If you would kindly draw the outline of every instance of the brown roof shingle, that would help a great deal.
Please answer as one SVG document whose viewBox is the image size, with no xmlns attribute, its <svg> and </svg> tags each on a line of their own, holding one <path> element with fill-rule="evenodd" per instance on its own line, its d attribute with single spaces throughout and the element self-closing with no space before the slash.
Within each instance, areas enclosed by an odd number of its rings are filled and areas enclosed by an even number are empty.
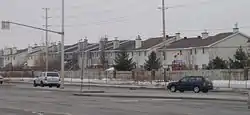
<svg viewBox="0 0 250 115">
<path fill-rule="evenodd" d="M 204 39 L 200 38 L 202 37 L 196 37 L 183 39 L 176 41 L 165 47 L 162 48 L 183 48 L 198 47 L 207 46 L 212 44 L 229 36 L 234 34 L 233 32 L 229 32 L 227 33 L 221 33 L 214 36 L 209 36 L 208 38 Z"/>
<path fill-rule="evenodd" d="M 144 41 L 142 41 L 142 47 L 138 48 L 139 49 L 147 49 L 152 47 L 163 42 L 163 40 L 164 42 L 163 37 L 157 37 L 155 38 L 150 38 Z M 167 39 L 169 39 L 176 38 L 174 36 L 168 36 Z"/>
</svg>

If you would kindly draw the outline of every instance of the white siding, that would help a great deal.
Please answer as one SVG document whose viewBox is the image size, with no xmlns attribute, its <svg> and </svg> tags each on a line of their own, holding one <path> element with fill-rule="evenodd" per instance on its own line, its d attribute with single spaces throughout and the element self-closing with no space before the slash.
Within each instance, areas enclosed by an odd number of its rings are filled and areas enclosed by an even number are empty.
<svg viewBox="0 0 250 115">
<path fill-rule="evenodd" d="M 211 47 L 213 47 L 210 51 L 211 56 L 210 59 L 212 58 L 212 59 L 216 57 L 217 56 L 218 56 L 226 60 L 228 60 L 229 57 L 232 58 L 236 51 L 240 46 L 247 46 L 248 37 L 247 39 L 246 37 L 241 35 L 242 34 L 237 34 L 237 35 L 233 37 L 223 41 L 213 46 Z M 245 47 L 243 47 L 243 50 L 247 51 L 247 48 Z"/>
</svg>

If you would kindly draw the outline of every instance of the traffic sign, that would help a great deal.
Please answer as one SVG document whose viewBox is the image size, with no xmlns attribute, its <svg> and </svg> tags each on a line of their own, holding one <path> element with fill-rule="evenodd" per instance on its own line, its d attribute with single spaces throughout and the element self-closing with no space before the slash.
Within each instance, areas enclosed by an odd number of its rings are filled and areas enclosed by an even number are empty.
<svg viewBox="0 0 250 115">
<path fill-rule="evenodd" d="M 5 30 L 9 30 L 10 28 L 10 22 L 6 21 L 2 21 L 2 29 Z"/>
</svg>

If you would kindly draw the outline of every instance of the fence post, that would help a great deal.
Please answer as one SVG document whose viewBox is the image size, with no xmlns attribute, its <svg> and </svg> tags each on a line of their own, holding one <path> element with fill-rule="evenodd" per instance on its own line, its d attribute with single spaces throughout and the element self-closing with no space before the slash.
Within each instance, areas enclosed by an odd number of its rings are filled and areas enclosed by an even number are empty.
<svg viewBox="0 0 250 115">
<path fill-rule="evenodd" d="M 230 73 L 229 77 L 229 81 L 228 88 L 230 88 L 231 80 L 231 73 L 232 75 L 231 71 L 232 72 L 230 68 L 229 69 L 229 75 Z"/>
<path fill-rule="evenodd" d="M 70 74 L 71 78 L 71 85 L 72 83 L 73 75 L 73 71 L 69 72 L 72 74 Z"/>
<path fill-rule="evenodd" d="M 107 73 L 108 75 L 107 71 L 104 71 L 105 73 L 106 84 L 108 84 L 108 78 Z"/>
<path fill-rule="evenodd" d="M 250 89 L 248 92 L 248 109 L 250 109 Z"/>
</svg>

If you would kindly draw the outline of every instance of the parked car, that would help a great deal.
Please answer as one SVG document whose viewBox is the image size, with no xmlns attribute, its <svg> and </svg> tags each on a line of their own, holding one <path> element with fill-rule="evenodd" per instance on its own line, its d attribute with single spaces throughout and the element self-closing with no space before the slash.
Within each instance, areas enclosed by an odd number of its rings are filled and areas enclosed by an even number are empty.
<svg viewBox="0 0 250 115">
<path fill-rule="evenodd" d="M 60 76 L 58 72 L 43 72 L 39 75 L 41 76 L 38 76 L 34 79 L 33 84 L 34 87 L 40 86 L 42 87 L 47 86 L 51 87 L 56 86 L 58 89 L 60 86 L 60 82 L 61 84 L 60 80 Z"/>
<path fill-rule="evenodd" d="M 202 76 L 188 76 L 184 77 L 178 81 L 176 82 L 172 82 L 168 84 L 167 88 L 172 92 L 176 92 L 177 90 L 181 92 L 188 91 L 194 91 L 195 93 L 199 93 L 201 90 L 203 93 L 207 93 L 208 91 L 213 89 L 213 85 L 211 81 L 208 79 Z"/>
<path fill-rule="evenodd" d="M 0 74 L 0 84 L 3 84 L 4 80 L 4 76 L 3 78 Z"/>
</svg>

